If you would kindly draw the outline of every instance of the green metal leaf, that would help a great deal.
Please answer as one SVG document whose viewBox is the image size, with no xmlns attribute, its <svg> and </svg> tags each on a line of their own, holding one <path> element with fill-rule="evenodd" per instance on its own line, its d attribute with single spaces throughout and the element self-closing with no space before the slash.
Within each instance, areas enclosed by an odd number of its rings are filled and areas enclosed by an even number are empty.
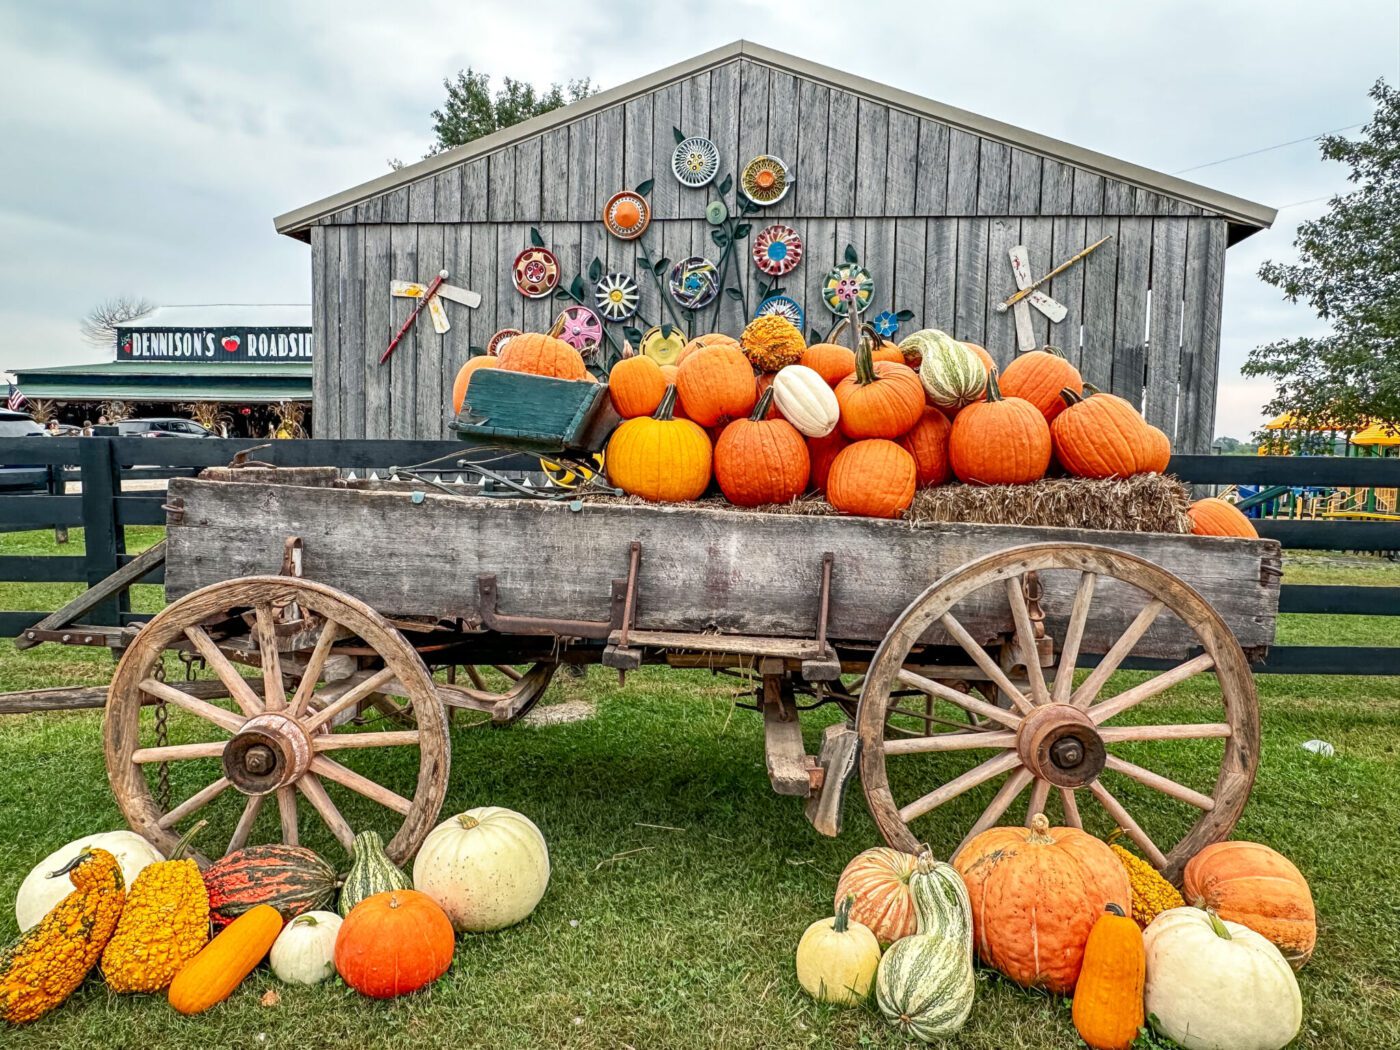
<svg viewBox="0 0 1400 1050">
<path fill-rule="evenodd" d="M 913 310 L 903 309 L 896 312 L 896 319 L 901 322 L 906 322 L 912 320 L 915 316 Z"/>
<path fill-rule="evenodd" d="M 742 302 L 743 298 L 743 295 L 740 289 L 732 286 L 725 289 L 725 294 L 734 300 Z"/>
<path fill-rule="evenodd" d="M 733 184 L 733 177 L 731 173 L 726 175 L 718 186 L 718 193 L 722 196 L 728 194 L 732 188 Z"/>
<path fill-rule="evenodd" d="M 623 328 L 624 337 L 633 345 L 635 350 L 639 346 L 643 338 L 643 332 L 635 327 L 629 326 Z"/>
<path fill-rule="evenodd" d="M 537 228 L 533 226 L 529 228 L 529 233 L 531 244 L 535 247 L 545 247 L 545 242 L 540 232 Z"/>
<path fill-rule="evenodd" d="M 823 336 L 821 332 L 815 328 L 811 328 L 809 331 L 808 341 L 809 345 L 819 343 L 823 341 Z"/>
<path fill-rule="evenodd" d="M 602 275 L 603 265 L 599 258 L 594 257 L 590 264 L 588 272 L 589 281 L 597 282 Z"/>
<path fill-rule="evenodd" d="M 477 345 L 471 345 L 469 348 L 469 359 L 486 355 L 487 352 L 485 348 Z"/>
<path fill-rule="evenodd" d="M 665 322 L 660 327 L 662 338 L 668 340 L 670 337 L 674 327 L 671 323 Z"/>
<path fill-rule="evenodd" d="M 654 184 L 654 179 L 648 178 L 637 186 L 635 191 L 639 196 L 648 196 Z"/>
<path fill-rule="evenodd" d="M 570 285 L 570 292 L 575 299 L 582 299 L 584 294 L 584 281 L 582 275 L 576 275 Z"/>
<path fill-rule="evenodd" d="M 658 259 L 653 266 L 653 273 L 658 276 L 661 275 L 670 263 L 669 258 L 663 257 Z"/>
<path fill-rule="evenodd" d="M 858 262 L 858 255 L 855 248 L 852 244 L 848 244 L 845 248 L 844 253 L 844 259 L 846 263 L 855 264 Z"/>
<path fill-rule="evenodd" d="M 714 244 L 722 248 L 726 246 L 729 242 L 728 236 L 723 230 L 717 229 L 711 230 L 711 238 Z"/>
<path fill-rule="evenodd" d="M 673 133 L 676 144 L 679 144 L 685 140 L 687 136 L 677 127 L 673 127 Z"/>
<path fill-rule="evenodd" d="M 746 239 L 752 231 L 752 224 L 746 223 L 736 225 L 733 231 L 734 239 Z"/>
</svg>

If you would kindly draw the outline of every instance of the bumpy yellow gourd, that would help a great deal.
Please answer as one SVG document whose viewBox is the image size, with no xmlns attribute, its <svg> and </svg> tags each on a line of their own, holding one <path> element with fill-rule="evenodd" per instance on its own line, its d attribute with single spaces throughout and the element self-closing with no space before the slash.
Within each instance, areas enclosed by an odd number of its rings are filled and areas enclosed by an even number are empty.
<svg viewBox="0 0 1400 1050">
<path fill-rule="evenodd" d="M 1118 828 L 1109 838 L 1110 848 L 1127 872 L 1131 886 L 1131 916 L 1140 928 L 1145 929 L 1158 914 L 1169 909 L 1183 907 L 1185 903 L 1181 894 L 1149 863 L 1115 842 L 1122 832 Z"/>
<path fill-rule="evenodd" d="M 124 881 L 116 858 L 106 850 L 86 848 L 67 866 L 49 877 L 68 875 L 75 888 L 34 927 L 0 952 L 0 1019 L 15 1025 L 32 1022 L 63 1003 L 80 985 L 98 961 L 116 926 L 125 900 Z"/>
<path fill-rule="evenodd" d="M 137 877 L 131 888 L 115 932 L 102 954 L 101 969 L 109 988 L 119 993 L 152 993 L 166 989 L 180 969 L 201 950 L 208 941 L 210 909 L 207 890 L 196 862 L 182 858 L 189 839 L 208 822 L 201 821 L 178 843 L 169 860 L 147 866 Z"/>
</svg>

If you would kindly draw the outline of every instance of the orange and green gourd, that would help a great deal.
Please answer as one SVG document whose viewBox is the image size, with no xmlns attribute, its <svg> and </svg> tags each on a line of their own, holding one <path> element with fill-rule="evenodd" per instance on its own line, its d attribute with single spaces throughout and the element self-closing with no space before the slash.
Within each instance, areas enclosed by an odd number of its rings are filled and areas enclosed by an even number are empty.
<svg viewBox="0 0 1400 1050">
<path fill-rule="evenodd" d="M 115 857 L 105 850 L 84 848 L 72 862 L 49 877 L 68 876 L 75 888 L 36 925 L 0 951 L 0 1020 L 17 1025 L 35 1021 L 67 1000 L 97 964 L 118 923 L 126 898 L 122 873 Z"/>
</svg>

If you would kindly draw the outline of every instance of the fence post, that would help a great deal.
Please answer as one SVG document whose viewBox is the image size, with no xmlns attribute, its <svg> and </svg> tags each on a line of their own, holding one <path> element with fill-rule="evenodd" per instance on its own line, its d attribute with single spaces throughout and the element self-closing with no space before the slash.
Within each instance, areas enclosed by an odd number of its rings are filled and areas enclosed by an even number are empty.
<svg viewBox="0 0 1400 1050">
<path fill-rule="evenodd" d="M 125 553 L 124 528 L 117 523 L 115 497 L 121 492 L 119 466 L 113 451 L 112 438 L 93 437 L 83 440 L 80 455 L 83 518 L 85 539 L 85 571 L 89 588 L 100 582 L 120 568 L 120 556 Z M 129 611 L 129 594 L 124 590 L 92 609 L 89 620 L 96 625 L 122 626 L 121 614 Z"/>
<path fill-rule="evenodd" d="M 66 494 L 66 482 L 64 478 L 65 465 L 60 464 L 52 464 L 47 467 L 48 476 L 47 488 L 48 494 L 61 496 Z M 67 544 L 69 540 L 69 533 L 68 526 L 56 524 L 54 528 L 55 544 Z"/>
</svg>

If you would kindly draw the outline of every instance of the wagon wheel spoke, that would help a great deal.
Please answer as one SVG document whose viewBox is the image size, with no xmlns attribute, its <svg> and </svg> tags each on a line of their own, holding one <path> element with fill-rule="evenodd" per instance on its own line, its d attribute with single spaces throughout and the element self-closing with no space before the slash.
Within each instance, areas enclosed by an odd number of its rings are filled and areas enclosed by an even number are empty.
<svg viewBox="0 0 1400 1050">
<path fill-rule="evenodd" d="M 1023 721 L 1019 715 L 960 692 L 933 680 L 908 670 L 901 670 L 898 674 L 898 681 L 902 684 L 911 686 L 925 693 L 939 697 L 971 713 L 979 714 L 1014 730 Z"/>
<path fill-rule="evenodd" d="M 521 680 L 522 673 L 508 665 L 499 665 L 492 665 L 495 670 L 513 682 Z"/>
<path fill-rule="evenodd" d="M 232 786 L 227 777 L 221 776 L 185 801 L 160 817 L 157 823 L 162 828 L 167 830 L 175 827 L 186 817 L 202 808 Z"/>
<path fill-rule="evenodd" d="M 306 711 L 322 673 L 333 644 L 343 636 L 344 629 L 334 621 L 327 619 L 319 635 L 291 703 L 290 715 L 294 718 L 301 718 Z"/>
<path fill-rule="evenodd" d="M 139 684 L 139 688 L 144 692 L 175 705 L 209 722 L 230 733 L 237 733 L 244 724 L 244 717 L 192 696 L 184 691 L 154 678 L 145 678 Z"/>
<path fill-rule="evenodd" d="M 1052 786 L 1048 780 L 1038 777 L 1032 789 L 1025 822 L 1025 826 L 1029 827 L 1035 815 L 1043 813 Z"/>
<path fill-rule="evenodd" d="M 1036 706 L 1048 704 L 1049 696 L 1043 670 L 1039 661 L 1039 651 L 1023 587 L 1025 576 L 1008 577 L 1004 583 L 1011 609 L 1020 656 L 1025 668 L 1031 691 L 1031 703 Z"/>
<path fill-rule="evenodd" d="M 277 789 L 276 793 L 279 812 L 279 817 L 283 842 L 289 845 L 299 845 L 299 833 L 296 795 L 295 788 L 291 786 L 284 786 Z"/>
<path fill-rule="evenodd" d="M 378 691 L 394 677 L 394 670 L 386 667 L 364 679 L 354 676 L 345 682 L 329 687 L 318 694 L 318 699 L 327 698 L 328 702 L 302 724 L 308 735 L 341 713 Z"/>
<path fill-rule="evenodd" d="M 247 841 L 265 800 L 265 796 L 259 795 L 253 795 L 247 797 L 243 812 L 237 824 L 230 840 L 227 852 L 231 852 L 243 848 Z"/>
<path fill-rule="evenodd" d="M 264 710 L 263 700 L 212 639 L 203 627 L 196 625 L 185 628 L 184 633 L 208 666 L 213 671 L 246 716 L 256 715 Z"/>
<path fill-rule="evenodd" d="M 945 613 L 940 619 L 941 625 L 991 681 L 1024 713 L 1029 713 L 1033 708 L 1032 704 L 1006 674 L 951 613 Z"/>
<path fill-rule="evenodd" d="M 1209 811 L 1215 809 L 1215 802 L 1213 798 L 1157 773 L 1113 755 L 1107 755 L 1104 768 L 1117 772 L 1170 797 L 1193 806 L 1204 811 Z"/>
<path fill-rule="evenodd" d="M 487 690 L 487 686 L 478 669 L 473 665 L 465 665 L 465 672 L 475 688 L 484 692 Z"/>
<path fill-rule="evenodd" d="M 145 764 L 180 761 L 204 758 L 216 758 L 222 756 L 227 741 L 212 741 L 208 742 L 140 748 L 134 751 L 131 756 L 131 761 L 138 764 Z"/>
<path fill-rule="evenodd" d="M 312 739 L 313 749 L 318 752 L 335 750 L 376 748 L 400 746 L 419 746 L 420 734 L 418 730 L 350 733 L 318 735 Z"/>
<path fill-rule="evenodd" d="M 1063 787 L 1059 789 L 1064 813 L 1064 819 L 1067 826 L 1082 830 L 1083 826 L 1078 807 L 1075 789 Z"/>
<path fill-rule="evenodd" d="M 255 631 L 263 674 L 267 711 L 278 711 L 284 709 L 287 701 L 282 679 L 281 666 L 276 629 L 275 613 L 270 602 L 259 602 L 255 607 Z"/>
<path fill-rule="evenodd" d="M 1141 702 L 1214 667 L 1216 663 L 1211 655 L 1203 653 L 1120 693 L 1112 698 L 1088 707 L 1088 715 L 1097 724 L 1101 724 Z M 1090 685 L 1087 678 L 1084 686 Z"/>
<path fill-rule="evenodd" d="M 978 819 L 973 825 L 954 852 L 953 857 L 962 850 L 972 838 L 996 824 L 1029 783 L 1037 779 L 1031 771 L 1023 767 L 1014 771 L 1007 779 Z"/>
<path fill-rule="evenodd" d="M 1109 678 L 1134 648 L 1154 622 L 1165 605 L 1162 600 L 1155 598 L 1147 603 L 1079 687 L 1073 692 L 1070 702 L 1073 706 L 1083 709 L 1088 708 Z"/>
<path fill-rule="evenodd" d="M 1117 799 L 1099 780 L 1089 785 L 1090 791 L 1109 815 L 1142 850 L 1147 857 L 1159 870 L 1167 867 L 1168 863 L 1166 856 Z"/>
<path fill-rule="evenodd" d="M 1016 734 L 1012 732 L 975 732 L 971 733 L 940 733 L 903 740 L 887 740 L 884 744 L 885 755 L 932 753 L 965 750 L 988 749 L 1005 749 L 1014 747 L 1016 743 Z"/>
<path fill-rule="evenodd" d="M 1149 725 L 1105 726 L 1099 729 L 1099 735 L 1105 743 L 1222 738 L 1232 736 L 1232 727 L 1226 723 L 1197 723 L 1180 725 Z"/>
<path fill-rule="evenodd" d="M 390 809 L 406 816 L 412 807 L 412 802 L 387 788 L 335 761 L 318 754 L 311 762 L 311 771 L 324 778 L 329 779 Z"/>
<path fill-rule="evenodd" d="M 1073 677 L 1097 581 L 1097 574 L 1092 572 L 1082 572 L 1077 586 L 1053 684 L 1051 698 L 1054 703 L 1065 703 L 1069 701 L 1073 688 Z"/>
<path fill-rule="evenodd" d="M 349 850 L 353 844 L 354 832 L 330 798 L 324 786 L 314 773 L 308 773 L 298 780 L 296 786 L 307 799 L 326 825 L 343 847 Z"/>
<path fill-rule="evenodd" d="M 1007 751 L 974 767 L 899 810 L 900 817 L 906 824 L 922 816 L 977 786 L 997 776 L 1021 765 L 1021 759 L 1015 751 Z"/>
</svg>

